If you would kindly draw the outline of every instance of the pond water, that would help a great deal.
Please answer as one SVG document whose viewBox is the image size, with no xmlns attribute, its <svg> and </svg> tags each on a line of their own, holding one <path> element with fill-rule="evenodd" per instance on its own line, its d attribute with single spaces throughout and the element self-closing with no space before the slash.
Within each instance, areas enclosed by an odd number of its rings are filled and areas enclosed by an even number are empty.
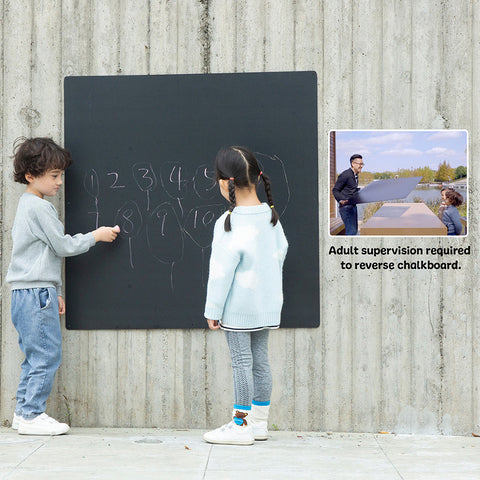
<svg viewBox="0 0 480 480">
<path fill-rule="evenodd" d="M 405 199 L 399 200 L 399 202 L 408 203 L 413 203 L 415 199 L 419 198 L 424 202 L 440 200 L 441 198 L 441 188 L 437 187 L 427 187 L 421 186 L 414 189 Z M 465 203 L 467 200 L 467 190 L 466 186 L 462 185 L 458 185 L 454 187 L 458 192 L 462 194 Z M 358 216 L 358 220 L 363 220 L 363 214 L 367 204 L 357 204 Z"/>
</svg>

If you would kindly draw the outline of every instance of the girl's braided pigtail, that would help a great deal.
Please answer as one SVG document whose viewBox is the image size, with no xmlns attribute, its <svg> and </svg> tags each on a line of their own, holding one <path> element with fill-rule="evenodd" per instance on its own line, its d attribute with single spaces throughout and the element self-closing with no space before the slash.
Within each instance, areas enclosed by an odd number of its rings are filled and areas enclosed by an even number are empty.
<svg viewBox="0 0 480 480">
<path fill-rule="evenodd" d="M 226 217 L 224 225 L 224 229 L 228 232 L 231 231 L 231 219 L 230 221 L 231 214 L 236 205 L 235 189 L 234 178 L 230 177 L 228 182 L 229 200 L 230 204 L 227 216 Z"/>
<path fill-rule="evenodd" d="M 260 172 L 260 176 L 263 180 L 268 203 L 272 211 L 271 219 L 271 223 L 275 226 L 276 225 L 278 220 L 279 220 L 279 216 L 277 212 L 274 207 L 273 199 L 271 191 L 271 187 L 270 180 L 268 176 L 262 172 Z"/>
</svg>

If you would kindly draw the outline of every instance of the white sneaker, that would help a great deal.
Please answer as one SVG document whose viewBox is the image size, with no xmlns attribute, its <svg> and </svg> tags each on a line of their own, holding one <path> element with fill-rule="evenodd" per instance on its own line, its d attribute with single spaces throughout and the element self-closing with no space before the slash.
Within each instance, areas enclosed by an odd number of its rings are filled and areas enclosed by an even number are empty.
<svg viewBox="0 0 480 480">
<path fill-rule="evenodd" d="M 203 435 L 203 438 L 206 442 L 214 444 L 235 445 L 250 445 L 254 444 L 254 439 L 252 427 L 249 425 L 242 426 L 238 425 L 233 421 Z"/>
<path fill-rule="evenodd" d="M 250 424 L 252 427 L 252 429 L 255 441 L 260 441 L 267 440 L 268 438 L 268 433 L 267 422 L 263 421 L 261 421 L 255 422 L 251 421 Z"/>
<path fill-rule="evenodd" d="M 19 424 L 22 418 L 21 416 L 14 413 L 13 419 L 12 421 L 11 428 L 15 430 L 18 430 Z"/>
<path fill-rule="evenodd" d="M 18 428 L 18 433 L 25 435 L 60 435 L 66 433 L 70 428 L 66 423 L 60 423 L 43 412 L 42 414 L 31 420 L 26 420 L 25 418 L 21 418 Z"/>
</svg>

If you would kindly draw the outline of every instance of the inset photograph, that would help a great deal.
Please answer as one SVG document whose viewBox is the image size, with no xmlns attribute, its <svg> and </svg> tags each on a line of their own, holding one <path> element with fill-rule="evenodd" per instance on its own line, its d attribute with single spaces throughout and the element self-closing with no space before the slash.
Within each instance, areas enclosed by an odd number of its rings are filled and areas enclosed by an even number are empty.
<svg viewBox="0 0 480 480">
<path fill-rule="evenodd" d="M 352 236 L 466 236 L 468 227 L 467 203 L 468 181 L 468 132 L 464 130 L 336 130 L 329 132 L 329 147 L 330 169 L 329 236 L 345 235 Z"/>
</svg>

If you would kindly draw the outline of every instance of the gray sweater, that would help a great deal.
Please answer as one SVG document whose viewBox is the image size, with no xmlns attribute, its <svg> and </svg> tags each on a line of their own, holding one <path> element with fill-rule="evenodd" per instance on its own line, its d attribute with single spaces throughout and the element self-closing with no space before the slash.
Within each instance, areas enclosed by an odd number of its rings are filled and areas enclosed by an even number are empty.
<svg viewBox="0 0 480 480">
<path fill-rule="evenodd" d="M 12 231 L 13 246 L 11 262 L 8 269 L 6 280 L 11 286 L 12 290 L 18 289 L 56 287 L 57 295 L 61 295 L 61 272 L 62 258 L 87 252 L 96 243 L 92 233 L 73 235 L 75 236 L 65 235 L 63 225 L 60 221 L 55 207 L 49 202 L 30 193 L 24 193 L 19 201 Z"/>
</svg>

